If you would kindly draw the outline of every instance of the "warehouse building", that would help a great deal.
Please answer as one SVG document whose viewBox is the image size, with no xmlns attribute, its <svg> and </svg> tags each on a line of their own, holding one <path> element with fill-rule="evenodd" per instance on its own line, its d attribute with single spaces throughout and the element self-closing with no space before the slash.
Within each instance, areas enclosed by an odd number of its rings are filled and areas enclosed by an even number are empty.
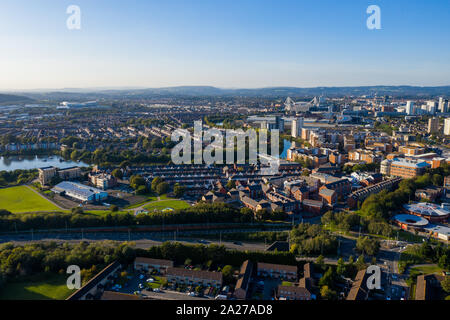
<svg viewBox="0 0 450 320">
<path fill-rule="evenodd" d="M 78 183 L 66 181 L 60 183 L 51 189 L 53 192 L 62 196 L 66 196 L 79 201 L 89 203 L 97 202 L 105 200 L 108 198 L 108 193 L 102 190 L 88 186 Z"/>
</svg>

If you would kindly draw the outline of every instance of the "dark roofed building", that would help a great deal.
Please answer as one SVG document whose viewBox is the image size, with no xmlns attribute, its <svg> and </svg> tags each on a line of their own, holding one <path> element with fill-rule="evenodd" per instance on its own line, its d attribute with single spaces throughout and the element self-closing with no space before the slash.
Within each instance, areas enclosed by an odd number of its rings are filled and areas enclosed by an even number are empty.
<svg viewBox="0 0 450 320">
<path fill-rule="evenodd" d="M 264 277 L 265 276 L 269 277 L 276 278 L 291 280 L 297 280 L 297 266 L 273 264 L 257 262 L 257 274 Z"/>
<path fill-rule="evenodd" d="M 304 211 L 311 213 L 315 215 L 320 215 L 323 211 L 324 205 L 322 200 L 318 200 L 306 199 L 302 201 L 302 206 Z"/>
<path fill-rule="evenodd" d="M 244 300 L 247 298 L 248 292 L 248 288 L 251 278 L 251 276 L 253 272 L 253 264 L 251 261 L 247 260 L 242 264 L 240 271 L 238 280 L 237 280 L 234 292 L 234 297 L 237 299 Z"/>
<path fill-rule="evenodd" d="M 431 274 L 426 275 L 421 275 L 417 277 L 417 283 L 415 293 L 415 300 L 439 300 L 443 298 L 443 293 L 441 285 L 441 281 L 443 281 L 445 277 L 443 275 Z"/>
<path fill-rule="evenodd" d="M 121 267 L 120 263 L 116 261 L 112 263 L 106 267 L 90 280 L 82 287 L 67 298 L 66 300 L 83 300 L 99 298 L 103 292 L 104 287 L 107 282 L 111 281 L 107 278 L 113 274 L 118 271 Z"/>
<path fill-rule="evenodd" d="M 161 259 L 155 259 L 143 257 L 138 257 L 135 259 L 134 266 L 135 270 L 144 270 L 148 271 L 151 269 L 156 270 L 160 272 L 166 271 L 168 267 L 173 267 L 173 261 Z"/>
<path fill-rule="evenodd" d="M 173 282 L 180 283 L 188 285 L 199 285 L 210 286 L 221 287 L 222 283 L 223 276 L 221 272 L 215 272 L 196 270 L 192 270 L 181 268 L 174 268 L 172 267 L 167 269 L 166 274 L 168 282 Z"/>
<path fill-rule="evenodd" d="M 311 300 L 311 292 L 307 289 L 303 287 L 297 286 L 287 286 L 279 285 L 277 289 L 278 299 L 281 300 Z"/>
<path fill-rule="evenodd" d="M 349 293 L 346 300 L 367 300 L 368 298 L 369 290 L 367 287 L 367 279 L 369 275 L 366 273 L 367 269 L 363 269 L 358 272 L 353 283 Z"/>
</svg>

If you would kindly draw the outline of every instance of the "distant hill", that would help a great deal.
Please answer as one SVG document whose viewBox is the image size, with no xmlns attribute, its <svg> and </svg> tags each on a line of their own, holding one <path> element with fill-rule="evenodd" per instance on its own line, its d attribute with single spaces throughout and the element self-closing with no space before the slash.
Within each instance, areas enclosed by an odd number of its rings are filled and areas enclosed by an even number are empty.
<svg viewBox="0 0 450 320">
<path fill-rule="evenodd" d="M 450 96 L 450 86 L 436 86 L 432 87 L 412 86 L 373 86 L 339 87 L 317 87 L 309 88 L 287 87 L 275 87 L 248 89 L 242 88 L 230 89 L 207 86 L 179 86 L 175 87 L 135 89 L 131 88 L 107 89 L 97 88 L 63 89 L 57 90 L 25 92 L 20 93 L 35 100 L 63 100 L 72 101 L 95 100 L 104 98 L 121 99 L 131 99 L 173 97 L 245 97 L 284 98 L 289 96 L 293 98 L 308 97 L 323 95 L 327 97 L 373 95 L 383 96 L 387 95 L 395 97 L 412 98 L 428 98 L 440 96 Z"/>
<path fill-rule="evenodd" d="M 27 103 L 31 103 L 35 101 L 34 100 L 30 98 L 22 96 L 13 95 L 7 94 L 0 94 L 0 105 L 17 104 Z"/>
</svg>

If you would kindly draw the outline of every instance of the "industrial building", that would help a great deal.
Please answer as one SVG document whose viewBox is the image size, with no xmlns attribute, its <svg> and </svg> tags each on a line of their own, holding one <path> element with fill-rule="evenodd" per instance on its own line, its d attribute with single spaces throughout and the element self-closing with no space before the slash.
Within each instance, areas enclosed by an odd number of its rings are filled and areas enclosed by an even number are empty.
<svg viewBox="0 0 450 320">
<path fill-rule="evenodd" d="M 102 190 L 88 186 L 79 183 L 64 181 L 55 186 L 51 190 L 55 193 L 64 196 L 66 196 L 79 201 L 87 203 L 90 203 L 102 201 L 108 198 L 108 193 Z"/>
</svg>

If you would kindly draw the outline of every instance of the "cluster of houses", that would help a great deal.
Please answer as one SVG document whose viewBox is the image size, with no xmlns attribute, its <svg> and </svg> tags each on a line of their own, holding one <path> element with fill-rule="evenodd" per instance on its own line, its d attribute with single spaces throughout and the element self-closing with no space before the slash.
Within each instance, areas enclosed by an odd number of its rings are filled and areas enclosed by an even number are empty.
<svg viewBox="0 0 450 320">
<path fill-rule="evenodd" d="M 235 183 L 233 188 L 227 188 L 221 181 L 217 181 L 207 193 L 202 196 L 201 200 L 207 203 L 225 203 L 234 204 L 249 208 L 254 211 L 265 210 L 272 212 L 280 210 L 291 215 L 303 212 L 303 215 L 310 216 L 320 215 L 325 211 L 336 207 L 338 203 L 347 201 L 349 206 L 363 200 L 369 195 L 392 187 L 401 180 L 397 178 L 383 181 L 378 173 L 367 174 L 359 183 L 355 183 L 351 177 L 343 176 L 339 177 L 326 173 L 322 173 L 320 167 L 308 176 L 302 175 L 301 171 L 297 173 L 283 173 L 276 176 L 264 177 L 257 179 L 230 179 Z"/>
</svg>

